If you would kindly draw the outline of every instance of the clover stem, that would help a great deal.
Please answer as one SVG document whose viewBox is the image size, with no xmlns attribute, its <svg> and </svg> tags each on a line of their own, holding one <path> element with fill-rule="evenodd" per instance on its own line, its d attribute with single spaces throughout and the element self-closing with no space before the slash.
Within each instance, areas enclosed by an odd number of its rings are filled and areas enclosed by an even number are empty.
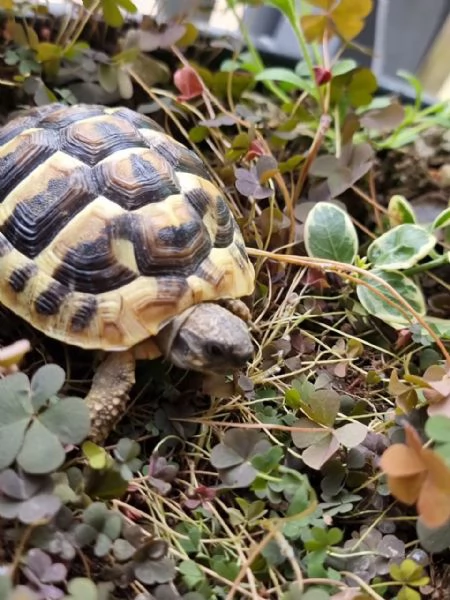
<svg viewBox="0 0 450 600">
<path fill-rule="evenodd" d="M 257 477 L 258 477 L 267 481 L 275 482 L 277 483 L 281 481 L 281 479 L 277 477 L 271 476 L 265 473 L 258 471 L 258 473 Z"/>
<path fill-rule="evenodd" d="M 40 519 L 27 527 L 19 543 L 18 543 L 10 569 L 11 579 L 14 579 L 16 570 L 17 570 L 21 562 L 27 546 L 28 541 L 33 532 L 36 528 L 41 526 L 47 524 L 47 519 Z"/>
<path fill-rule="evenodd" d="M 448 254 L 443 254 L 434 259 L 422 264 L 412 267 L 403 271 L 406 276 L 412 276 L 444 265 L 450 262 Z"/>
</svg>

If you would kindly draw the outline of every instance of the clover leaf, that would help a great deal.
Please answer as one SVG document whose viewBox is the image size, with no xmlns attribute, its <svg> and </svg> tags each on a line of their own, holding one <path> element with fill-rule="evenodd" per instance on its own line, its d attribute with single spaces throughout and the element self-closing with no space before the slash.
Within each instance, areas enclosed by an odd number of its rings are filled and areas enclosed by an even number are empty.
<svg viewBox="0 0 450 600">
<path fill-rule="evenodd" d="M 94 543 L 94 554 L 98 557 L 105 556 L 111 549 L 114 541 L 119 537 L 122 525 L 122 517 L 120 513 L 110 510 L 101 502 L 94 502 L 83 512 L 82 523 L 78 524 L 74 529 L 74 538 L 77 544 L 81 547 Z"/>
<path fill-rule="evenodd" d="M 52 558 L 42 550 L 34 548 L 27 553 L 25 565 L 22 568 L 23 573 L 37 593 L 37 597 L 42 600 L 61 600 L 64 595 L 64 591 L 52 584 L 57 583 L 63 583 L 67 575 L 67 569 L 65 565 L 60 562 L 53 563 Z"/>
<path fill-rule="evenodd" d="M 10 467 L 15 460 L 20 468 L 27 473 L 35 475 L 49 473 L 55 470 L 63 464 L 65 457 L 64 445 L 80 443 L 89 434 L 90 422 L 89 411 L 82 399 L 73 397 L 61 398 L 57 396 L 64 382 L 65 374 L 62 368 L 53 364 L 42 366 L 29 381 L 26 374 L 20 372 L 9 375 L 0 381 L 0 470 Z"/>
<path fill-rule="evenodd" d="M 153 585 L 159 583 L 166 583 L 170 581 L 174 578 L 176 573 L 173 561 L 167 556 L 168 548 L 168 543 L 161 539 L 150 537 L 144 533 L 142 529 L 136 525 L 124 523 L 122 532 L 125 539 L 116 539 L 113 545 L 113 552 L 117 560 L 124 563 L 122 566 L 121 571 L 125 576 L 137 578 L 141 583 L 148 585 Z"/>
<path fill-rule="evenodd" d="M 27 524 L 35 522 L 45 518 L 51 518 L 57 513 L 61 506 L 61 500 L 53 493 L 54 483 L 50 477 L 46 476 L 42 477 L 28 476 L 25 474 L 19 474 L 10 468 L 0 473 L 0 517 L 10 520 L 14 519 L 18 519 L 23 523 Z"/>
<path fill-rule="evenodd" d="M 165 457 L 159 456 L 155 453 L 150 458 L 148 468 L 145 469 L 150 485 L 158 491 L 162 495 L 167 495 L 170 491 L 172 487 L 171 483 L 177 476 L 179 469 L 178 465 L 169 463 Z"/>
<path fill-rule="evenodd" d="M 235 429 L 231 429 L 225 433 L 223 441 L 217 445 L 212 449 L 210 459 L 211 463 L 218 471 L 223 483 L 237 487 L 246 487 L 252 483 L 256 477 L 258 473 L 257 469 L 252 465 L 252 459 L 257 455 L 263 454 L 271 448 L 270 442 L 263 437 L 259 432 Z"/>
<path fill-rule="evenodd" d="M 124 480 L 130 480 L 133 476 L 133 472 L 138 471 L 144 462 L 138 458 L 140 451 L 140 445 L 133 440 L 126 438 L 121 438 L 113 452 L 115 458 L 119 464 L 120 474 Z"/>
</svg>

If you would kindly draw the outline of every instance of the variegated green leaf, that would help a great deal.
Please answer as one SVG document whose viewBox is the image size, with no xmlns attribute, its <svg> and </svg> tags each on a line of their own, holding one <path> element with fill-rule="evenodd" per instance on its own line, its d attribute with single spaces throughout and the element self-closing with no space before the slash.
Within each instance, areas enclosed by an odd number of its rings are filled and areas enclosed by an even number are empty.
<svg viewBox="0 0 450 600">
<path fill-rule="evenodd" d="M 368 313 L 379 318 L 397 329 L 410 325 L 414 320 L 412 313 L 409 318 L 405 315 L 397 308 L 400 304 L 399 299 L 393 295 L 387 287 L 381 283 L 368 276 L 364 276 L 362 279 L 373 288 L 376 292 L 361 284 L 357 285 L 356 291 L 359 300 Z M 426 311 L 426 306 L 424 297 L 419 287 L 409 278 L 400 272 L 392 271 L 387 271 L 380 269 L 373 269 L 372 273 L 377 276 L 391 286 L 403 299 L 407 301 L 416 312 L 420 315 L 425 315 Z M 381 293 L 395 305 L 387 303 L 379 294 Z M 402 309 L 407 311 L 407 307 L 401 305 Z"/>
<path fill-rule="evenodd" d="M 375 267 L 393 271 L 411 268 L 428 254 L 434 247 L 437 241 L 436 238 L 423 227 L 413 224 L 403 224 L 393 228 L 372 242 L 367 251 L 367 258 Z"/>
<path fill-rule="evenodd" d="M 308 255 L 312 257 L 334 260 L 349 264 L 353 263 L 356 257 L 358 250 L 358 239 L 356 230 L 349 216 L 343 209 L 332 203 L 326 202 L 319 202 L 309 212 L 304 225 L 305 244 Z"/>
</svg>

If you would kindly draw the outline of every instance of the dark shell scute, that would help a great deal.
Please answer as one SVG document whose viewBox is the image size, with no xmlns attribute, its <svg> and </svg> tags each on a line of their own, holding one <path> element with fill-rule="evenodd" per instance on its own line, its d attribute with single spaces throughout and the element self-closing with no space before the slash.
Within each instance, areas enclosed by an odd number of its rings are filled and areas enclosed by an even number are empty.
<svg viewBox="0 0 450 600">
<path fill-rule="evenodd" d="M 76 332 L 80 332 L 88 328 L 96 314 L 97 308 L 97 300 L 95 296 L 91 295 L 85 296 L 82 304 L 76 311 L 73 315 L 71 319 L 70 327 L 72 331 Z"/>
<path fill-rule="evenodd" d="M 190 221 L 177 227 L 171 226 L 163 228 L 159 231 L 158 237 L 162 247 L 163 246 L 172 249 L 183 249 L 192 244 L 195 239 L 202 233 L 199 221 Z"/>
<path fill-rule="evenodd" d="M 104 112 L 104 108 L 96 105 L 87 105 L 83 104 L 78 106 L 75 112 L 71 106 L 60 105 L 60 109 L 49 112 L 38 122 L 38 126 L 39 126 L 45 129 L 51 129 L 62 130 L 74 123 L 96 116 L 102 115 Z"/>
<path fill-rule="evenodd" d="M 22 292 L 25 288 L 28 282 L 33 276 L 37 274 L 38 270 L 37 266 L 31 262 L 21 268 L 15 269 L 11 274 L 8 280 L 10 287 L 17 293 Z"/>
<path fill-rule="evenodd" d="M 90 191 L 88 180 L 83 175 L 82 170 L 73 170 L 67 178 L 57 178 L 49 180 L 45 191 L 19 203 L 4 223 L 0 226 L 0 230 L 14 246 L 18 250 L 29 258 L 34 258 L 45 248 L 50 244 L 53 239 L 65 225 L 97 196 L 96 191 Z"/>
<path fill-rule="evenodd" d="M 40 107 L 35 107 L 21 111 L 12 118 L 4 125 L 0 129 L 0 147 L 10 141 L 15 137 L 28 129 L 37 127 L 41 121 L 47 114 L 52 112 L 55 108 L 62 105 L 54 103 Z"/>
<path fill-rule="evenodd" d="M 234 234 L 234 229 L 232 215 L 230 210 L 225 200 L 221 195 L 216 198 L 216 219 L 218 228 L 214 243 L 214 247 L 219 248 L 224 248 L 229 246 L 233 242 Z"/>
<path fill-rule="evenodd" d="M 192 189 L 185 193 L 185 197 L 187 200 L 196 211 L 202 219 L 207 212 L 212 199 L 210 197 L 201 187 L 197 189 Z"/>
<path fill-rule="evenodd" d="M 120 107 L 113 112 L 114 117 L 120 117 L 125 121 L 133 124 L 136 128 L 141 129 L 147 129 L 159 132 L 164 133 L 163 128 L 158 125 L 155 121 L 143 114 L 138 113 L 128 108 L 124 107 Z"/>
<path fill-rule="evenodd" d="M 192 152 L 188 148 L 180 147 L 164 136 L 159 139 L 150 141 L 151 147 L 172 166 L 175 170 L 195 175 L 201 178 L 209 179 L 209 175 L 202 161 Z"/>
<path fill-rule="evenodd" d="M 61 150 L 90 166 L 93 166 L 113 153 L 130 148 L 146 148 L 147 144 L 138 131 L 128 123 L 110 117 L 107 115 L 100 119 L 81 121 L 72 124 L 61 132 Z"/>
<path fill-rule="evenodd" d="M 57 269 L 53 272 L 53 278 L 68 287 L 84 293 L 100 293 L 119 288 L 135 279 L 137 274 L 124 265 L 117 261 L 111 247 L 111 240 L 106 230 L 102 236 L 90 241 L 77 244 L 68 250 Z"/>
<path fill-rule="evenodd" d="M 134 246 L 136 262 L 141 275 L 152 277 L 186 277 L 192 274 L 209 254 L 211 247 L 211 241 L 201 222 L 196 220 L 187 222 L 177 227 L 173 226 L 163 227 L 154 231 L 149 224 L 137 214 L 127 214 L 114 218 L 109 227 L 112 237 L 129 240 Z"/>
<path fill-rule="evenodd" d="M 137 154 L 131 154 L 120 161 L 100 163 L 93 170 L 93 176 L 96 180 L 99 193 L 128 210 L 136 210 L 150 203 L 160 202 L 170 195 L 180 193 L 172 171 L 161 172 L 148 160 L 144 156 Z"/>
<path fill-rule="evenodd" d="M 42 164 L 59 149 L 59 139 L 57 135 L 49 132 L 35 131 L 28 135 L 16 149 L 8 154 L 0 158 L 0 201 L 1 203 L 16 186 L 33 172 L 36 168 Z"/>
<path fill-rule="evenodd" d="M 35 310 L 39 315 L 48 316 L 56 315 L 59 311 L 61 305 L 69 292 L 67 288 L 57 282 L 53 282 L 50 286 L 37 297 L 34 303 Z"/>
</svg>

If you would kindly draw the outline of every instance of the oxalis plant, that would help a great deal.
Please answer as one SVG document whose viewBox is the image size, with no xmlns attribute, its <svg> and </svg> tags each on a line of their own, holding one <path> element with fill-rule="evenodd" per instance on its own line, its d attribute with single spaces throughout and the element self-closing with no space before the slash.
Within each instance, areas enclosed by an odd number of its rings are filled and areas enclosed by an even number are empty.
<svg viewBox="0 0 450 600">
<path fill-rule="evenodd" d="M 36 371 L 31 379 L 23 372 L 10 373 L 0 380 L 0 525 L 2 532 L 2 547 L 6 557 L 11 544 L 17 544 L 17 550 L 11 554 L 11 561 L 3 561 L 0 577 L 0 598 L 7 600 L 99 600 L 108 598 L 117 585 L 124 585 L 136 580 L 151 586 L 169 582 L 175 577 L 175 565 L 168 555 L 168 544 L 125 520 L 121 512 L 107 507 L 104 499 L 119 497 L 126 491 L 129 480 L 143 464 L 137 457 L 140 452 L 140 445 L 126 437 L 119 440 L 113 455 L 86 440 L 90 429 L 90 416 L 83 399 L 62 394 L 66 372 L 57 364 L 47 364 Z M 97 584 L 89 576 L 81 577 L 72 572 L 72 566 L 81 553 L 100 558 L 111 555 L 115 562 Z M 22 342 L 3 350 L 0 368 L 9 367 L 30 347 Z M 85 459 L 79 466 L 69 459 L 81 444 Z"/>
</svg>

